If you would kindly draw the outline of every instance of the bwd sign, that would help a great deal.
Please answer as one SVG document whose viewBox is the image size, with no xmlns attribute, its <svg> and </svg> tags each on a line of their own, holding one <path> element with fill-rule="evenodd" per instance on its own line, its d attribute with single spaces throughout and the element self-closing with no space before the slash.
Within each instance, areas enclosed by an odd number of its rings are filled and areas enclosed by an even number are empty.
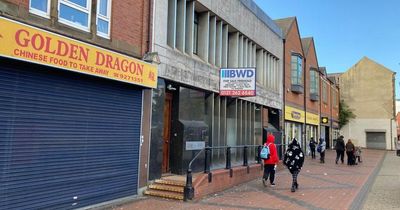
<svg viewBox="0 0 400 210">
<path fill-rule="evenodd" d="M 256 96 L 256 68 L 238 68 L 236 69 L 220 69 L 220 95 L 223 96 Z"/>
</svg>

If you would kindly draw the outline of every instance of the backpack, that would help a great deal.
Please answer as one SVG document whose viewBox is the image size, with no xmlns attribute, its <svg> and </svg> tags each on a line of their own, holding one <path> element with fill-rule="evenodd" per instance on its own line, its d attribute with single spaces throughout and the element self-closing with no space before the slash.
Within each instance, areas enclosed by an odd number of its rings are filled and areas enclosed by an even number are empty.
<svg viewBox="0 0 400 210">
<path fill-rule="evenodd" d="M 266 145 L 264 145 L 260 153 L 260 155 L 261 159 L 268 160 L 270 157 L 270 151 L 269 146 L 270 144 Z"/>
<path fill-rule="evenodd" d="M 322 149 L 322 145 L 320 145 L 322 144 L 318 145 L 317 150 L 318 153 L 321 153 Z"/>
</svg>

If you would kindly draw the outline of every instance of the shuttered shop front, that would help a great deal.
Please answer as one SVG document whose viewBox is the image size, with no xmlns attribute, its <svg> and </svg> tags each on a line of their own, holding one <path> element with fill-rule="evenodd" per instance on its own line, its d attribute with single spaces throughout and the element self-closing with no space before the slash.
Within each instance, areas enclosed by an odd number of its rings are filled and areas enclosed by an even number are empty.
<svg viewBox="0 0 400 210">
<path fill-rule="evenodd" d="M 142 90 L 139 86 L 62 70 L 41 65 L 3 59 L 0 65 L 0 203 L 0 209 L 73 209 L 137 194 L 137 190 L 142 104 Z"/>
</svg>

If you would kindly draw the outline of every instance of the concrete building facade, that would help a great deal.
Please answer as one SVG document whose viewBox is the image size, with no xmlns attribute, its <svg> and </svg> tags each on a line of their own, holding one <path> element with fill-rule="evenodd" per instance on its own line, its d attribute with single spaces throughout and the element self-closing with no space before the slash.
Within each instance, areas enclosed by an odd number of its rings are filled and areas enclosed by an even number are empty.
<svg viewBox="0 0 400 210">
<path fill-rule="evenodd" d="M 117 1 L 105 0 L 75 1 L 61 0 L 1 0 L 0 5 L 0 55 L 1 59 L 0 70 L 0 91 L 2 114 L 0 137 L 0 158 L 2 162 L 0 166 L 0 197 L 1 209 L 66 209 L 86 207 L 113 200 L 137 195 L 139 188 L 147 184 L 147 170 L 149 151 L 150 126 L 151 98 L 151 88 L 156 87 L 157 67 L 146 62 L 142 59 L 149 50 L 150 34 L 150 1 L 142 0 Z"/>
<path fill-rule="evenodd" d="M 196 1 L 174 0 L 155 0 L 154 15 L 154 34 L 153 45 L 160 58 L 158 88 L 153 91 L 150 169 L 149 180 L 154 180 L 167 173 L 178 174 L 185 174 L 189 162 L 197 151 L 205 146 L 218 146 L 253 145 L 262 143 L 267 130 L 274 133 L 279 140 L 280 136 L 283 100 L 281 82 L 283 80 L 282 67 L 283 52 L 282 33 L 272 20 L 252 1 L 236 0 L 231 1 L 217 0 L 202 0 Z M 220 68 L 242 68 L 244 67 L 256 67 L 257 93 L 255 97 L 228 97 L 219 95 Z M 225 160 L 224 151 L 213 151 L 212 158 L 213 165 L 216 167 Z M 243 152 L 234 150 L 232 154 L 232 161 L 242 161 Z M 204 163 L 194 163 L 194 170 L 200 170 Z M 255 151 L 251 150 L 248 157 L 255 156 Z M 198 145 L 192 151 L 189 146 Z"/>
<path fill-rule="evenodd" d="M 344 126 L 341 130 L 346 139 L 352 139 L 356 145 L 368 148 L 381 149 L 386 149 L 390 150 L 395 148 L 396 136 L 395 109 L 395 73 L 387 68 L 364 56 L 361 60 L 344 73 L 340 75 L 340 97 L 353 111 L 356 116 L 348 125 Z"/>
</svg>

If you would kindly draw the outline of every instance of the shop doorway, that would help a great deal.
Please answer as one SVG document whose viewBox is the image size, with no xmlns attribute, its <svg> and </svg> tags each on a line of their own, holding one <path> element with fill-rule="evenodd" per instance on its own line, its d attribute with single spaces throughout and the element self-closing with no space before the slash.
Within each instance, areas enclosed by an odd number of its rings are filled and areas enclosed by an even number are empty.
<svg viewBox="0 0 400 210">
<path fill-rule="evenodd" d="M 171 119 L 172 99 L 172 93 L 166 93 L 166 94 L 164 106 L 164 111 L 163 136 L 163 154 L 162 169 L 162 173 L 166 173 L 170 172 L 170 166 L 169 162 L 170 158 L 170 153 L 171 125 Z"/>
</svg>

